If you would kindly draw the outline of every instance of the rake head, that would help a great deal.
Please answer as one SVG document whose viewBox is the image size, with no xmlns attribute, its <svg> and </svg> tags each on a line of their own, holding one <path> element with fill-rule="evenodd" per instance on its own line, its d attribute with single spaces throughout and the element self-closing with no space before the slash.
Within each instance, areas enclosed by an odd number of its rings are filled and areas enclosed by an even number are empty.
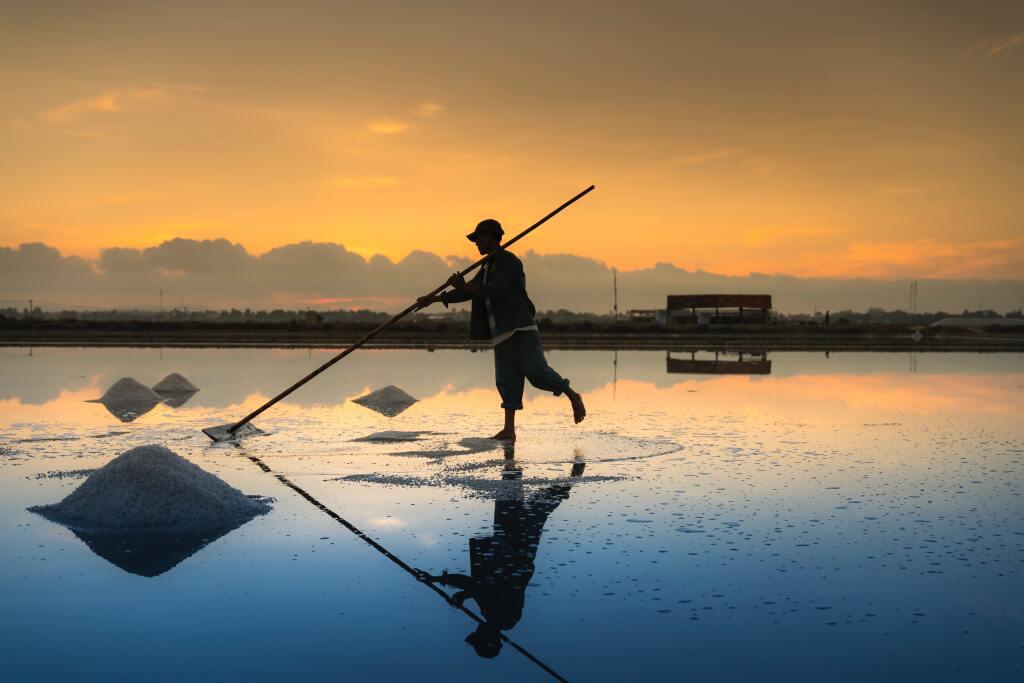
<svg viewBox="0 0 1024 683">
<path fill-rule="evenodd" d="M 233 432 L 231 430 L 234 424 L 228 424 L 211 427 L 201 430 L 215 442 L 233 442 L 251 436 L 261 435 L 265 433 L 254 425 L 250 423 L 246 423 Z"/>
</svg>

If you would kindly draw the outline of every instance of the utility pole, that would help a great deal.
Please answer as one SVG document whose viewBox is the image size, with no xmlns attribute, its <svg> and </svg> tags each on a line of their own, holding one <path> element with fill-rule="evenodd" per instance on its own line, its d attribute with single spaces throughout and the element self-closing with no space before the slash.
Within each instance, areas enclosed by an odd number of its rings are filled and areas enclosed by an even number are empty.
<svg viewBox="0 0 1024 683">
<path fill-rule="evenodd" d="M 162 288 L 159 291 L 159 305 L 160 317 L 162 318 L 164 313 L 163 292 Z"/>
<path fill-rule="evenodd" d="M 33 300 L 29 299 L 28 317 L 30 318 L 34 317 L 34 313 Z"/>
<path fill-rule="evenodd" d="M 613 268 L 613 320 L 617 321 L 619 317 L 618 310 L 617 283 L 617 269 Z"/>
</svg>

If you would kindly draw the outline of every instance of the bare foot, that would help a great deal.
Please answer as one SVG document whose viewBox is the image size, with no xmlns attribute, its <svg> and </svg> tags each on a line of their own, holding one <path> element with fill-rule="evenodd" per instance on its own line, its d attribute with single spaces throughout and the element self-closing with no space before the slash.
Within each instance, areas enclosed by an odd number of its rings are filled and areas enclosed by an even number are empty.
<svg viewBox="0 0 1024 683">
<path fill-rule="evenodd" d="M 577 392 L 567 393 L 572 406 L 574 422 L 578 424 L 583 421 L 586 416 L 586 409 L 581 395 Z"/>
<path fill-rule="evenodd" d="M 516 439 L 516 435 L 514 430 L 501 429 L 502 430 L 490 438 L 494 440 L 505 441 L 509 441 L 514 442 Z"/>
</svg>

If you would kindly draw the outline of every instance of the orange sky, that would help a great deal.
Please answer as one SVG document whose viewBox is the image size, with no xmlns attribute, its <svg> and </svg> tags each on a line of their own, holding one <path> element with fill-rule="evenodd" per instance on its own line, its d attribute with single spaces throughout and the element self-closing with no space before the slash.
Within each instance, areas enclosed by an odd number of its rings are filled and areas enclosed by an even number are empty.
<svg viewBox="0 0 1024 683">
<path fill-rule="evenodd" d="M 1024 264 L 1024 154 L 1024 4 L 1006 3 L 885 2 L 691 3 L 680 2 L 494 3 L 181 2 L 173 3 L 5 3 L 0 12 L 0 246 L 40 240 L 71 254 L 94 256 L 105 246 L 151 246 L 171 237 L 228 238 L 255 252 L 302 240 L 338 242 L 357 252 L 399 258 L 416 248 L 445 255 L 472 253 L 462 234 L 481 217 L 495 216 L 510 228 L 523 227 L 592 182 L 599 190 L 533 237 L 529 249 L 576 253 L 628 270 L 661 262 L 731 274 L 760 272 L 849 277 L 1019 278 Z"/>
</svg>

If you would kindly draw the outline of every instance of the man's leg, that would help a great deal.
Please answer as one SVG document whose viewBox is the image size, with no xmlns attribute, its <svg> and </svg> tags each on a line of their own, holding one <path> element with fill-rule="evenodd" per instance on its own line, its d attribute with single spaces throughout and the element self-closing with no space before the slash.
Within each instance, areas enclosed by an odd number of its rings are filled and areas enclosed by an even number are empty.
<svg viewBox="0 0 1024 683">
<path fill-rule="evenodd" d="M 517 350 L 511 339 L 494 346 L 495 376 L 497 389 L 502 399 L 501 405 L 504 410 L 504 428 L 491 438 L 507 441 L 514 441 L 516 437 L 515 432 L 515 412 L 522 409 L 522 400 L 525 382 L 524 373 L 520 370 Z"/>
<path fill-rule="evenodd" d="M 540 341 L 539 333 L 533 332 L 518 332 L 509 341 L 517 341 L 522 371 L 533 386 L 539 389 L 552 392 L 556 396 L 564 393 L 568 398 L 572 406 L 574 422 L 579 423 L 586 417 L 586 409 L 581 395 L 569 386 L 569 381 L 561 376 L 549 366 L 544 356 Z"/>
<path fill-rule="evenodd" d="M 512 408 L 504 408 L 504 425 L 501 431 L 492 437 L 494 439 L 508 441 L 514 441 L 516 437 L 515 434 L 515 419 L 516 409 Z"/>
</svg>

